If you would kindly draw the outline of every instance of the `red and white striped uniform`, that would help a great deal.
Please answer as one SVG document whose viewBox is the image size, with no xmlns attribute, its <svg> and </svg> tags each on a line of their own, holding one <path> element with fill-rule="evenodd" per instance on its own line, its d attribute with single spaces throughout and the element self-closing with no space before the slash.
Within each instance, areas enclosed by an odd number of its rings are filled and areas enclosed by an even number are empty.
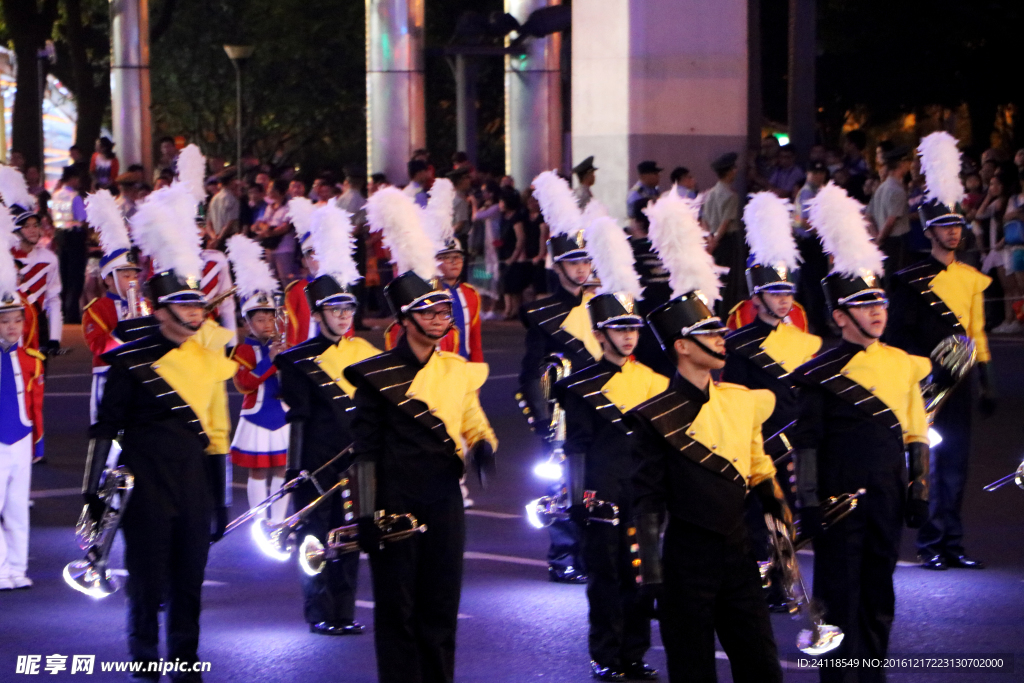
<svg viewBox="0 0 1024 683">
<path fill-rule="evenodd" d="M 200 287 L 208 300 L 228 291 L 233 287 L 233 283 L 227 258 L 223 253 L 217 250 L 206 249 L 201 252 L 203 263 L 203 270 Z M 234 296 L 224 299 L 210 315 L 223 327 L 232 333 L 232 339 L 227 346 L 232 347 L 237 343 L 237 332 L 235 302 Z"/>
<path fill-rule="evenodd" d="M 41 320 L 44 315 L 48 325 L 49 340 L 61 341 L 63 322 L 61 295 L 62 285 L 57 256 L 49 249 L 37 246 L 27 253 L 19 248 L 11 249 L 15 259 L 22 264 L 19 274 L 19 289 L 26 301 L 36 309 Z"/>
</svg>

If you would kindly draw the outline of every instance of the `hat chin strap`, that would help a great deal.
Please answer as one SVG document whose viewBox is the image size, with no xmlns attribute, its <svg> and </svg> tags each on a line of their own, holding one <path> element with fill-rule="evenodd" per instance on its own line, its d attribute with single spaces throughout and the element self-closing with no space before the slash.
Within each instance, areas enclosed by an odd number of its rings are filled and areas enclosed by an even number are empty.
<svg viewBox="0 0 1024 683">
<path fill-rule="evenodd" d="M 317 312 L 321 313 L 321 317 L 320 324 L 330 332 L 332 336 L 338 337 L 339 341 L 344 337 L 344 332 L 340 333 L 335 330 L 333 326 L 329 323 L 327 317 L 323 314 L 323 310 L 321 307 Z"/>
<path fill-rule="evenodd" d="M 762 304 L 764 308 L 766 313 L 771 317 L 779 321 L 783 321 L 785 318 L 785 316 L 779 316 L 775 311 L 772 306 L 768 304 L 763 295 L 763 290 L 757 293 L 757 295 Z"/>
<path fill-rule="evenodd" d="M 407 314 L 408 317 L 419 332 L 432 341 L 437 342 L 444 338 L 450 331 L 454 325 L 454 321 L 449 321 L 449 323 L 444 330 L 439 336 L 433 335 L 425 331 L 416 319 L 416 318 L 412 316 L 412 311 Z"/>
<path fill-rule="evenodd" d="M 612 339 L 610 335 L 607 332 L 606 328 L 601 328 L 597 328 L 597 330 L 602 332 L 604 338 L 607 343 L 611 346 L 612 350 L 621 357 L 627 358 L 631 355 L 624 353 Z"/>
<path fill-rule="evenodd" d="M 565 269 L 562 261 L 557 261 L 554 263 L 558 266 L 559 270 L 569 282 L 571 282 L 576 286 L 582 288 L 586 283 L 590 276 L 589 274 L 584 278 L 582 282 L 578 282 L 575 278 L 571 277 Z"/>
<path fill-rule="evenodd" d="M 844 306 L 842 309 L 855 326 L 865 337 L 876 341 L 880 339 L 881 335 L 874 335 L 865 330 L 853 314 L 850 306 Z"/>
<path fill-rule="evenodd" d="M 179 317 L 170 306 L 170 304 L 163 304 L 170 315 L 178 324 L 194 333 L 197 332 L 205 321 L 205 316 L 202 321 L 195 325 L 186 322 Z"/>
<path fill-rule="evenodd" d="M 725 361 L 727 356 L 712 349 L 698 339 L 698 335 L 691 335 L 683 338 L 689 339 L 706 353 L 717 360 Z"/>
</svg>

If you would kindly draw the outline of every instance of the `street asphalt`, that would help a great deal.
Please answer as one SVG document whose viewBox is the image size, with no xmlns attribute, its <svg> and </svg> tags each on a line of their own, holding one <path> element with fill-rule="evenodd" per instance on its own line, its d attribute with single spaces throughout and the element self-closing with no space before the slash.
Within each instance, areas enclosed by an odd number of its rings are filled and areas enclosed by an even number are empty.
<svg viewBox="0 0 1024 683">
<path fill-rule="evenodd" d="M 456 680 L 468 683 L 582 682 L 590 680 L 587 649 L 587 609 L 584 587 L 549 583 L 546 570 L 547 533 L 530 528 L 523 516 L 524 504 L 544 491 L 530 470 L 543 454 L 513 400 L 524 333 L 517 323 L 484 323 L 484 347 L 491 375 L 482 392 L 482 403 L 500 439 L 498 480 L 486 492 L 470 481 L 475 507 L 469 512 L 465 574 L 459 624 Z M 896 572 L 897 610 L 890 650 L 894 658 L 1003 657 L 1013 670 L 890 669 L 889 681 L 925 682 L 1024 681 L 1024 492 L 1012 485 L 993 493 L 982 492 L 982 486 L 1014 470 L 1024 449 L 1024 339 L 995 338 L 992 344 L 1000 410 L 988 420 L 976 416 L 972 462 L 964 508 L 967 551 L 989 563 L 984 571 L 929 572 L 914 565 L 913 533 L 905 532 L 900 565 Z M 122 680 L 125 674 L 99 673 L 100 662 L 127 661 L 124 594 L 96 600 L 68 589 L 62 578 L 63 565 L 82 556 L 73 534 L 81 507 L 80 488 L 87 444 L 90 360 L 78 326 L 68 326 L 64 334 L 73 351 L 50 362 L 45 409 L 47 462 L 34 466 L 29 575 L 35 582 L 33 589 L 0 593 L 0 682 L 32 680 L 35 676 L 16 673 L 19 656 L 42 655 L 39 674 L 48 680 Z M 245 528 L 212 547 L 204 589 L 200 656 L 211 665 L 206 682 L 311 682 L 368 683 L 376 680 L 371 592 L 367 564 L 362 562 L 357 618 L 368 626 L 365 636 L 335 638 L 310 634 L 302 616 L 297 564 L 268 559 L 257 550 Z M 801 666 L 794 641 L 803 624 L 785 615 L 772 615 L 787 682 L 817 681 L 816 671 Z M 232 517 L 246 510 L 245 473 L 236 469 Z M 73 655 L 95 655 L 94 674 L 70 673 Z M 52 675 L 42 668 L 51 654 L 67 655 L 68 670 Z M 655 642 L 647 661 L 663 671 L 665 658 L 655 624 Z M 719 653 L 719 680 L 731 681 L 727 659 Z M 809 577 L 813 555 L 800 555 L 805 575 Z M 379 346 L 382 332 L 374 329 L 366 337 Z M 240 395 L 231 393 L 233 416 L 240 408 Z M 112 564 L 120 567 L 120 538 Z"/>
</svg>

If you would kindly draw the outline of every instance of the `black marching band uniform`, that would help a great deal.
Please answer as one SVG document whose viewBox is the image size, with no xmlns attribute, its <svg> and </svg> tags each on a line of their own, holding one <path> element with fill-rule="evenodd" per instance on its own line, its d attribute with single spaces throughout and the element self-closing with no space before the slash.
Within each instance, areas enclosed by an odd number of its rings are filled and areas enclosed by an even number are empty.
<svg viewBox="0 0 1024 683">
<path fill-rule="evenodd" d="M 123 450 L 119 462 L 134 474 L 134 491 L 122 518 L 127 572 L 128 640 L 131 656 L 135 662 L 156 662 L 159 658 L 158 610 L 163 602 L 167 609 L 167 660 L 198 661 L 201 592 L 210 543 L 222 534 L 227 521 L 226 492 L 226 456 L 230 429 L 225 381 L 232 377 L 237 366 L 224 355 L 229 332 L 207 320 L 197 333 L 179 346 L 155 330 L 102 356 L 110 368 L 97 422 L 93 425 L 83 493 L 91 508 L 99 505 L 97 493 L 107 458 L 115 438 Z M 196 274 L 184 274 L 171 270 L 159 272 L 148 283 L 152 299 L 159 308 L 171 303 L 202 304 L 205 300 Z M 200 680 L 198 674 L 185 674 L 175 680 Z"/>
<path fill-rule="evenodd" d="M 734 681 L 763 683 L 783 680 L 758 567 L 750 548 L 744 517 L 745 499 L 750 492 L 759 497 L 766 512 L 788 523 L 789 513 L 774 479 L 775 467 L 762 448 L 762 424 L 771 415 L 775 402 L 771 392 L 712 381 L 706 389 L 696 387 L 676 372 L 667 390 L 626 413 L 626 421 L 636 434 L 639 462 L 633 478 L 634 506 L 642 590 L 658 594 L 658 610 L 670 681 L 716 681 L 715 634 L 729 657 Z M 726 360 L 700 340 L 703 335 L 724 335 L 725 327 L 710 310 L 702 293 L 691 288 L 649 314 L 647 321 L 665 351 L 675 358 L 674 341 L 684 337 L 703 347 L 712 358 Z M 674 192 L 658 200 L 670 203 L 652 219 L 652 238 L 664 219 L 664 230 L 687 229 L 696 235 L 689 241 L 699 244 L 704 238 L 694 215 L 682 225 L 669 225 L 672 202 L 683 202 Z M 698 248 L 674 255 L 661 253 L 670 272 L 713 268 Z M 659 530 L 666 511 L 669 519 L 659 557 Z M 716 281 L 714 271 L 693 281 Z M 687 279 L 672 286 L 682 290 Z"/>
<path fill-rule="evenodd" d="M 565 412 L 566 424 L 565 458 L 572 475 L 568 478 L 572 518 L 582 527 L 582 547 L 587 569 L 587 594 L 589 605 L 589 647 L 593 677 L 603 680 L 654 680 L 658 674 L 642 661 L 650 645 L 650 611 L 640 598 L 631 548 L 635 541 L 635 529 L 632 524 L 632 488 L 630 480 L 636 459 L 633 434 L 622 418 L 626 412 L 668 388 L 668 379 L 629 357 L 621 367 L 606 358 L 572 374 L 556 386 L 556 395 Z M 595 295 L 587 304 L 594 330 L 633 329 L 638 331 L 644 324 L 631 294 L 606 292 Z M 584 491 L 593 492 L 596 500 L 611 502 L 618 507 L 620 524 L 589 522 L 582 505 Z M 601 271 L 609 270 L 616 264 L 596 262 Z M 627 274 L 635 283 L 639 279 L 632 267 Z M 602 281 L 608 286 L 612 278 L 606 271 Z M 610 230 L 621 233 L 621 229 L 612 222 Z M 626 245 L 624 234 L 618 237 Z"/>
<path fill-rule="evenodd" d="M 948 266 L 931 255 L 924 260 L 897 273 L 892 282 L 892 314 L 887 339 L 891 344 L 912 354 L 933 358 L 933 378 L 937 385 L 952 385 L 954 381 L 947 370 L 933 357 L 933 353 L 945 339 L 955 336 L 966 337 L 974 342 L 983 390 L 987 389 L 990 355 L 985 329 L 984 292 L 992 280 L 973 268 L 954 259 Z M 963 527 L 961 512 L 971 447 L 972 379 L 967 375 L 946 397 L 942 408 L 934 417 L 934 427 L 943 440 L 931 450 L 932 464 L 928 519 L 918 532 L 917 547 L 923 566 L 932 569 L 943 569 L 947 567 L 982 568 L 983 564 L 966 556 L 963 544 Z M 959 227 L 963 232 L 968 229 L 963 216 L 954 208 L 934 199 L 920 207 L 919 214 L 926 233 L 937 227 Z M 931 138 L 943 139 L 933 134 L 921 141 L 924 146 Z M 956 140 L 943 133 L 954 146 Z"/>
<path fill-rule="evenodd" d="M 287 479 L 292 480 L 300 471 L 315 472 L 352 443 L 351 424 L 354 408 L 355 387 L 343 377 L 343 370 L 350 365 L 376 355 L 379 351 L 362 338 L 342 336 L 336 343 L 324 335 L 322 322 L 317 336 L 278 354 L 274 361 L 280 373 L 281 398 L 288 407 L 286 418 L 290 426 Z M 364 627 L 354 620 L 355 600 L 359 562 L 358 553 L 347 553 L 326 564 L 322 572 L 312 576 L 303 573 L 304 616 L 312 632 L 328 635 L 360 634 Z M 304 533 L 312 535 L 326 546 L 328 533 L 337 527 L 352 523 L 354 516 L 348 496 L 343 492 L 315 508 L 305 520 Z M 323 274 L 307 285 L 305 291 L 311 312 L 320 313 L 328 306 L 357 306 L 356 299 L 347 283 L 341 283 L 333 274 Z M 325 468 L 317 477 L 320 489 L 311 481 L 304 482 L 291 494 L 295 510 L 304 508 L 343 476 L 352 458 L 344 457 Z"/>
<path fill-rule="evenodd" d="M 839 658 L 885 658 L 895 609 L 893 579 L 904 521 L 913 526 L 922 523 L 926 511 L 928 462 L 927 423 L 919 382 L 930 373 L 929 361 L 876 341 L 864 347 L 846 340 L 797 369 L 792 375 L 801 387 L 801 414 L 790 438 L 794 448 L 802 535 L 814 538 L 814 596 L 824 606 L 823 620 L 842 629 L 846 639 L 828 656 Z M 861 267 L 844 272 L 834 270 L 822 283 L 830 311 L 888 303 L 879 275 Z M 820 534 L 821 506 L 828 498 L 865 489 L 855 511 Z M 883 669 L 821 667 L 821 681 L 882 681 L 886 675 Z M 822 215 L 813 226 L 822 236 L 826 251 L 836 257 L 836 246 L 829 234 L 830 217 Z M 855 220 L 863 221 L 856 201 L 847 197 L 842 189 L 829 184 L 815 201 L 838 192 L 853 205 Z M 837 230 L 847 229 L 851 221 L 835 220 Z M 865 227 L 863 242 L 869 250 L 878 250 L 869 241 Z"/>
<path fill-rule="evenodd" d="M 454 679 L 457 616 L 461 593 L 465 539 L 465 515 L 460 487 L 467 451 L 478 467 L 491 460 L 498 442 L 479 403 L 478 392 L 489 374 L 486 364 L 469 362 L 457 354 L 434 350 L 424 364 L 419 361 L 404 334 L 395 349 L 345 368 L 344 377 L 356 388 L 354 417 L 352 423 L 358 505 L 366 507 L 362 499 L 374 500 L 373 509 L 392 514 L 412 514 L 427 530 L 399 543 L 381 544 L 372 517 L 358 517 L 360 546 L 369 554 L 375 601 L 375 643 L 380 683 L 447 683 Z M 450 294 L 436 280 L 426 281 L 410 269 L 391 281 L 384 292 L 399 322 L 416 311 L 452 302 Z M 397 190 L 384 189 L 372 198 L 368 207 L 371 226 L 388 231 L 390 226 L 373 226 L 378 212 L 387 202 L 410 202 Z M 391 250 L 397 264 L 403 257 Z"/>
<path fill-rule="evenodd" d="M 600 346 L 593 334 L 586 305 L 593 295 L 582 291 L 575 296 L 560 285 L 553 294 L 524 305 L 520 317 L 526 329 L 526 352 L 523 358 L 519 380 L 520 387 L 515 396 L 532 429 L 545 440 L 550 440 L 551 414 L 541 388 L 541 365 L 549 354 L 559 354 L 571 364 L 571 372 L 582 370 L 601 358 Z M 554 581 L 585 582 L 585 561 L 581 554 L 579 528 L 571 522 L 559 519 L 549 527 L 551 542 L 548 555 L 549 574 Z M 557 269 L 560 261 L 589 260 L 581 230 L 575 236 L 561 235 L 554 236 L 547 242 Z"/>
</svg>

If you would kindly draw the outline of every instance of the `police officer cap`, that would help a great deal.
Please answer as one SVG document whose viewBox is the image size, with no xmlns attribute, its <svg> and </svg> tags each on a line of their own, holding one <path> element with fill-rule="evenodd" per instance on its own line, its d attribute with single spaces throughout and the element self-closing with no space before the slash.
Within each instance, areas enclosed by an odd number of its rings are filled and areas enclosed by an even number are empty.
<svg viewBox="0 0 1024 683">
<path fill-rule="evenodd" d="M 589 156 L 586 158 L 573 168 L 573 173 L 580 178 L 584 177 L 588 172 L 598 170 L 594 165 L 594 156 Z"/>
</svg>

